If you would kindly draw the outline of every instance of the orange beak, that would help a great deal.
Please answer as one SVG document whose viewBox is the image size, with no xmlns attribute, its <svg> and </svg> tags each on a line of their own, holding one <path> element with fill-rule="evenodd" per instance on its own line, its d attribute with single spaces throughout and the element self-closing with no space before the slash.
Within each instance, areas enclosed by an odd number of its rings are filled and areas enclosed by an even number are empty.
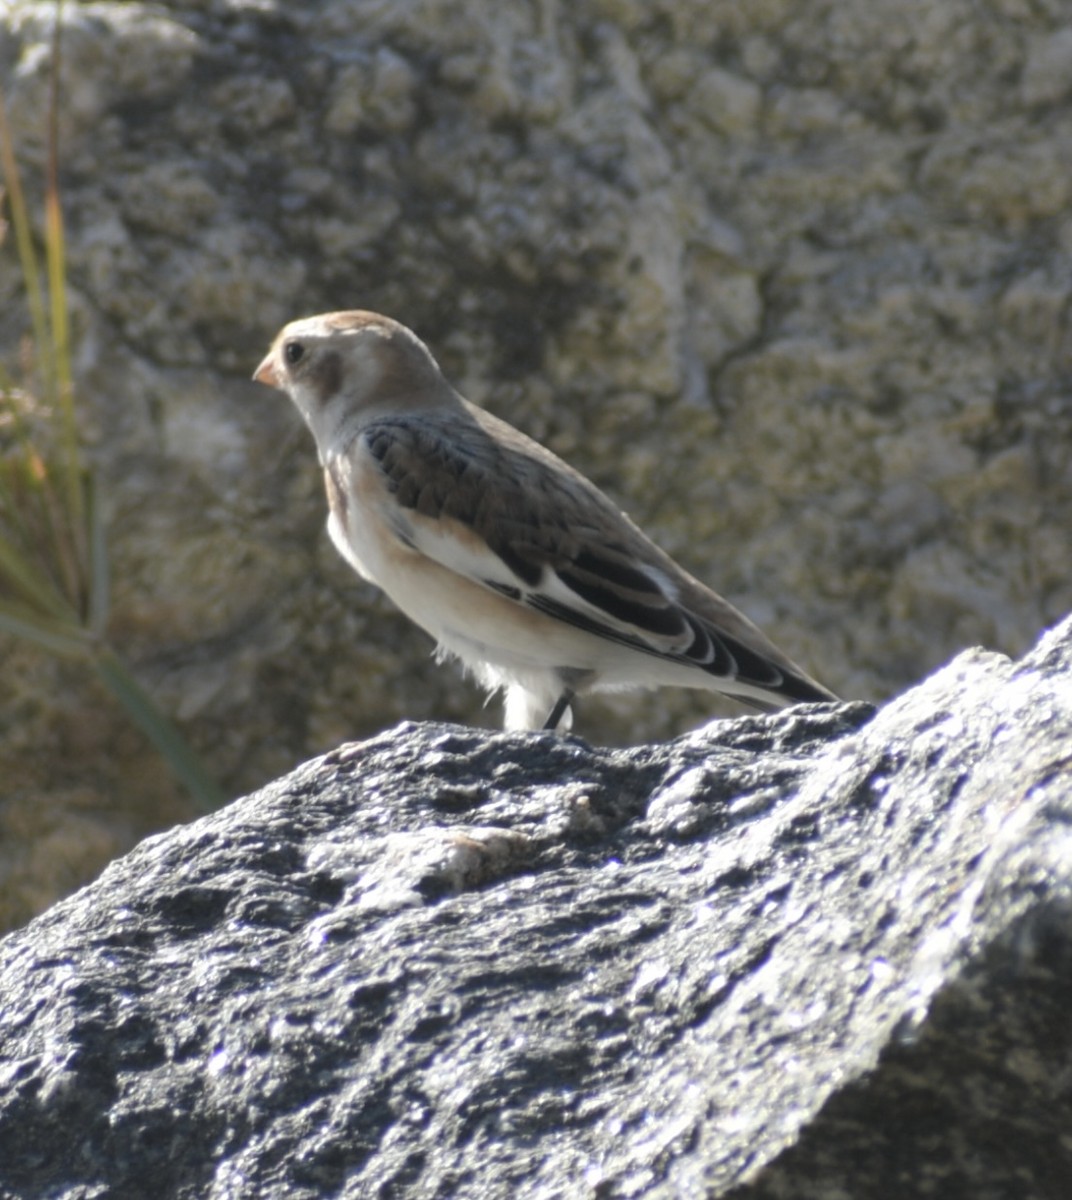
<svg viewBox="0 0 1072 1200">
<path fill-rule="evenodd" d="M 270 352 L 261 363 L 253 375 L 253 380 L 274 388 L 281 388 L 281 382 L 275 362 L 274 354 Z"/>
</svg>

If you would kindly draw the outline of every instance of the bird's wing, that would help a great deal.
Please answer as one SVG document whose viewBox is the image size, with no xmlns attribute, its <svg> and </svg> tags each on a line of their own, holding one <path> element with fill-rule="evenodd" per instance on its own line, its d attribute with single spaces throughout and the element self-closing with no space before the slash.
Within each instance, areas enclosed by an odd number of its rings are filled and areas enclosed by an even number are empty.
<svg viewBox="0 0 1072 1200">
<path fill-rule="evenodd" d="M 518 604 L 625 647 L 771 693 L 776 702 L 828 699 L 832 696 L 792 663 L 740 612 L 681 570 L 593 485 L 543 447 L 483 411 L 468 406 L 468 413 L 381 418 L 366 428 L 360 438 L 396 508 L 395 536 L 442 566 Z"/>
</svg>

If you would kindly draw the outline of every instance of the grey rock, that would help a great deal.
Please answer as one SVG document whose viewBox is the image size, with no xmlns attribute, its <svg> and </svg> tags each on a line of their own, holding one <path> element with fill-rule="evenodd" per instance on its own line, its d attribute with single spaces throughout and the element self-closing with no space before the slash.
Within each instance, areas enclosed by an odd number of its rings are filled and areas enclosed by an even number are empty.
<svg viewBox="0 0 1072 1200">
<path fill-rule="evenodd" d="M 1067 26 L 1052 33 L 1037 35 L 1030 44 L 1027 60 L 1024 66 L 1021 87 L 1024 101 L 1028 104 L 1054 104 L 1065 98 L 1072 89 L 1072 26 Z"/>
<path fill-rule="evenodd" d="M 1072 948 L 1072 620 L 1052 632 L 1021 662 L 974 650 L 877 713 L 865 705 L 820 706 L 720 723 L 666 744 L 613 751 L 546 734 L 509 735 L 413 723 L 327 754 L 219 813 L 144 842 L 84 890 L 0 942 L 0 1193 L 5 1197 L 478 1197 L 974 1197 L 1055 1200 L 1068 1195 Z"/>
</svg>

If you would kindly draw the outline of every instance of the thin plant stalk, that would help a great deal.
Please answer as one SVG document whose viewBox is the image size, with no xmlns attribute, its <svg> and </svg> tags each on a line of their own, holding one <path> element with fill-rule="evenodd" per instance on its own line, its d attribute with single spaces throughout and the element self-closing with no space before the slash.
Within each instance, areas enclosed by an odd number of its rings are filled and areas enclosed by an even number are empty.
<svg viewBox="0 0 1072 1200">
<path fill-rule="evenodd" d="M 6 199 L 29 310 L 35 384 L 17 385 L 10 373 L 0 367 L 0 436 L 9 442 L 6 452 L 0 443 L 0 634 L 19 638 L 54 656 L 82 663 L 96 675 L 161 754 L 173 773 L 205 811 L 219 807 L 225 797 L 173 723 L 162 711 L 106 638 L 111 591 L 106 528 L 98 478 L 83 460 L 71 365 L 65 238 L 58 180 L 58 129 L 61 3 L 53 36 L 53 63 L 44 210 L 44 285 L 2 95 L 0 99 L 0 201 Z M 0 219 L 0 244 L 6 229 Z"/>
</svg>

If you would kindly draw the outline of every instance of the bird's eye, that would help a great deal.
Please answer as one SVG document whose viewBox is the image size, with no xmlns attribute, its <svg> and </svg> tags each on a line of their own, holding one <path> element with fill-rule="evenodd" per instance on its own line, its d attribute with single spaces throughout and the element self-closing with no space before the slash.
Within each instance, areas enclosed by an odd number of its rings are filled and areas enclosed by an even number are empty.
<svg viewBox="0 0 1072 1200">
<path fill-rule="evenodd" d="M 305 354 L 305 347 L 299 341 L 290 341 L 285 344 L 283 352 L 286 362 L 292 366 L 301 361 Z"/>
</svg>

